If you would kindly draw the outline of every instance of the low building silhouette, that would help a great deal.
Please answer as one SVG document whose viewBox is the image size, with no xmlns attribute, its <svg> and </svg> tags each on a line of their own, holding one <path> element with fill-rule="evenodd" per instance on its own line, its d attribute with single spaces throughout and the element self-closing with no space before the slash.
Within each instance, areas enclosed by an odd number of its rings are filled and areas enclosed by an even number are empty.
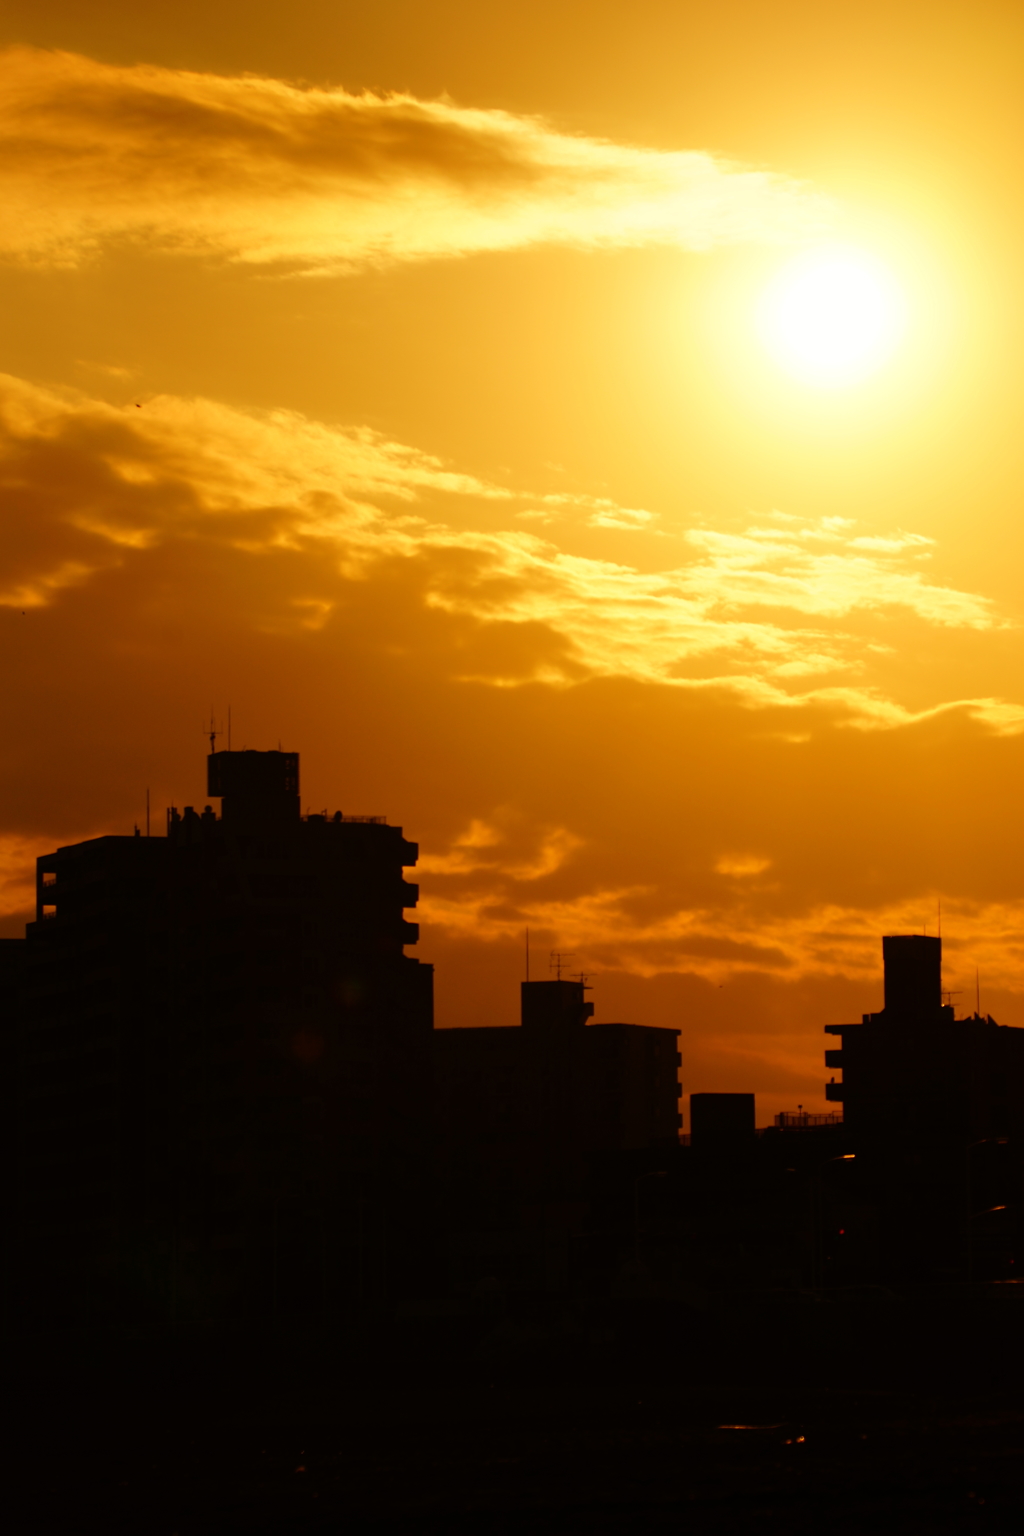
<svg viewBox="0 0 1024 1536">
<path fill-rule="evenodd" d="M 778 1181 L 756 1133 L 755 1094 L 700 1092 L 689 1095 L 689 1136 L 681 1154 L 675 1190 L 682 1240 L 679 1247 L 687 1280 L 705 1291 L 797 1284 L 798 1272 L 794 1226 L 800 1212 L 788 1180 Z"/>
<path fill-rule="evenodd" d="M 691 1145 L 730 1154 L 753 1145 L 756 1125 L 755 1114 L 755 1095 L 751 1093 L 692 1093 L 690 1099 Z"/>
<path fill-rule="evenodd" d="M 559 1289 L 583 1265 L 595 1206 L 614 1179 L 613 1164 L 677 1148 L 679 1137 L 678 1030 L 621 1023 L 594 1023 L 583 980 L 523 981 L 520 1026 L 441 1029 L 434 1032 L 434 1083 L 438 1149 L 438 1181 L 443 1200 L 442 1225 L 449 1237 L 449 1271 L 458 1287 L 488 1278 L 518 1288 Z"/>
</svg>

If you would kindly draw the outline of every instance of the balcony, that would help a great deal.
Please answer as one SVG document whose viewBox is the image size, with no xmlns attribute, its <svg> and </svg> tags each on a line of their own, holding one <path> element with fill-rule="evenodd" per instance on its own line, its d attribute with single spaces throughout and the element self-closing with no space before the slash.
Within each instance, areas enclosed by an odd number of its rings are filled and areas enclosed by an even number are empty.
<svg viewBox="0 0 1024 1536">
<path fill-rule="evenodd" d="M 824 1056 L 825 1067 L 835 1070 L 842 1070 L 843 1066 L 843 1054 L 842 1049 L 830 1049 L 825 1051 Z"/>
<path fill-rule="evenodd" d="M 827 1101 L 843 1103 L 844 1098 L 844 1084 L 840 1082 L 830 1082 L 825 1084 L 825 1097 Z"/>
</svg>

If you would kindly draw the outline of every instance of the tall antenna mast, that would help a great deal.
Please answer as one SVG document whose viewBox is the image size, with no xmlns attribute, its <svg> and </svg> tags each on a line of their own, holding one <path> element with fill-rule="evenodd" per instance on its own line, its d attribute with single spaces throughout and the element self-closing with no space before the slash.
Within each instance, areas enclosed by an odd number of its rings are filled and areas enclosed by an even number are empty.
<svg viewBox="0 0 1024 1536">
<path fill-rule="evenodd" d="M 231 705 L 228 706 L 227 729 L 227 746 L 229 753 L 231 750 Z"/>
<path fill-rule="evenodd" d="M 146 835 L 148 839 L 150 836 L 150 790 L 147 786 L 146 793 Z"/>
<path fill-rule="evenodd" d="M 530 955 L 529 946 L 529 929 L 527 925 L 525 932 L 525 941 L 526 981 L 529 982 L 529 959 Z"/>
</svg>

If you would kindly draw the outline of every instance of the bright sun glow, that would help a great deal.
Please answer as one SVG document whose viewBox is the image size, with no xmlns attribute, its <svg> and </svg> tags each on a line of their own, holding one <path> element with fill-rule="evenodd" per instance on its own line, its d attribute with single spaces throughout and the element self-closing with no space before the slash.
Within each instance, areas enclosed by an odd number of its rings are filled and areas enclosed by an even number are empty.
<svg viewBox="0 0 1024 1536">
<path fill-rule="evenodd" d="M 758 329 L 769 352 L 788 371 L 804 381 L 825 386 L 840 386 L 852 383 L 875 371 L 885 362 L 901 340 L 906 318 L 904 297 L 892 276 L 873 256 L 855 249 L 830 247 L 806 253 L 788 264 L 765 289 L 758 307 Z"/>
</svg>

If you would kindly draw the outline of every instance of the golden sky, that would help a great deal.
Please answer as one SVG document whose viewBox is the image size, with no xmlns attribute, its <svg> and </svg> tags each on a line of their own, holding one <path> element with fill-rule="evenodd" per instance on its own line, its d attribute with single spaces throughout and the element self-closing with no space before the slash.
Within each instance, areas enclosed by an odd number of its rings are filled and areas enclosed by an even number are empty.
<svg viewBox="0 0 1024 1536">
<path fill-rule="evenodd" d="M 593 978 L 597 1017 L 681 1027 L 685 1090 L 757 1090 L 761 1122 L 779 1108 L 823 1108 L 822 1026 L 880 1006 L 880 934 L 944 926 L 947 986 L 1003 1021 L 1024 1026 L 1024 866 L 1019 805 L 1024 774 L 1024 311 L 1022 206 L 1024 13 L 1012 3 L 821 5 L 574 0 L 245 3 L 8 0 L 0 26 L 0 471 L 4 729 L 0 837 L 3 932 L 22 931 L 36 853 L 140 821 L 149 785 L 155 807 L 204 801 L 203 715 L 232 711 L 235 744 L 300 750 L 305 805 L 386 814 L 421 843 L 421 958 L 436 961 L 439 1023 L 513 1022 L 527 924 L 538 975 L 556 947 Z M 814 274 L 834 272 L 856 346 L 878 321 L 880 344 L 858 370 L 812 304 Z"/>
</svg>

